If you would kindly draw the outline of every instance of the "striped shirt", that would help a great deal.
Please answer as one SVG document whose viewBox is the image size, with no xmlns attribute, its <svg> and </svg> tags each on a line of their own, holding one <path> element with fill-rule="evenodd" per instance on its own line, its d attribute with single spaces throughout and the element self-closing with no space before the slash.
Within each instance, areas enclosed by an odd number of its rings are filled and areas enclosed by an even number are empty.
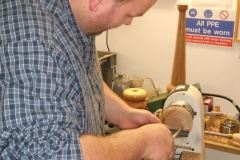
<svg viewBox="0 0 240 160">
<path fill-rule="evenodd" d="M 79 136 L 86 133 L 98 135 L 104 134 L 104 105 L 102 79 L 95 47 L 95 36 L 85 36 L 77 25 L 70 7 L 68 0 L 1 0 L 0 3 L 0 159 L 12 160 L 17 159 L 53 159 L 60 160 L 83 159 L 81 145 L 79 141 Z"/>
</svg>

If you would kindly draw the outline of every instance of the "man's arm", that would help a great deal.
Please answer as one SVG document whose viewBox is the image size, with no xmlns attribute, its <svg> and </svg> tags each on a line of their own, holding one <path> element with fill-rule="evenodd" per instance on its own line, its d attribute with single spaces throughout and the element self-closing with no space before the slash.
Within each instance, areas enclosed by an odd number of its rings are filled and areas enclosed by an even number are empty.
<svg viewBox="0 0 240 160">
<path fill-rule="evenodd" d="M 150 159 L 161 159 L 163 160 L 172 158 L 174 152 L 173 147 L 173 141 L 171 132 L 162 124 L 158 123 L 153 124 L 145 125 L 136 129 L 126 130 L 120 131 L 114 134 L 106 136 L 101 136 L 83 135 L 80 137 L 80 141 L 82 148 L 84 160 L 139 160 L 143 158 Z"/>
<path fill-rule="evenodd" d="M 126 113 L 130 112 L 132 109 L 119 97 L 104 83 L 103 84 L 104 88 L 105 110 L 105 119 L 115 125 L 119 126 L 119 121 L 123 119 Z"/>
<path fill-rule="evenodd" d="M 130 129 L 128 130 L 123 130 L 107 136 L 103 136 L 81 135 L 80 140 L 85 160 L 99 160 L 103 159 L 126 160 L 136 160 L 144 158 L 149 159 L 169 159 L 173 156 L 173 152 L 174 144 L 171 133 L 165 125 L 161 124 L 161 121 L 148 111 L 140 109 L 135 109 L 130 107 L 108 88 L 106 84 L 104 84 L 105 100 L 106 120 L 116 125 L 122 129 Z"/>
</svg>

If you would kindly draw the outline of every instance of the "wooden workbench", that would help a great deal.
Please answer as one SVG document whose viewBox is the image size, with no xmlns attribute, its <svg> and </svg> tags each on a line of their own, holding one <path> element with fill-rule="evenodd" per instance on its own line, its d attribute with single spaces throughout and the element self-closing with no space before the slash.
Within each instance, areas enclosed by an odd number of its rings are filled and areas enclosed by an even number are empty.
<svg viewBox="0 0 240 160">
<path fill-rule="evenodd" d="M 240 155 L 240 143 L 238 142 L 234 142 L 233 140 L 223 137 L 212 135 L 205 135 L 205 141 L 204 139 L 205 145 L 206 149 L 207 148 L 216 150 L 225 152 L 235 154 Z"/>
<path fill-rule="evenodd" d="M 212 149 L 229 153 L 240 155 L 240 143 L 227 138 L 228 137 L 224 137 L 213 135 L 205 134 L 204 139 L 206 149 L 207 148 L 208 148 Z M 205 119 L 206 125 L 206 130 L 215 132 L 219 132 L 219 123 L 221 122 L 221 118 L 209 118 L 208 116 L 208 119 Z M 220 107 L 218 104 L 213 110 L 213 111 L 220 112 Z"/>
</svg>

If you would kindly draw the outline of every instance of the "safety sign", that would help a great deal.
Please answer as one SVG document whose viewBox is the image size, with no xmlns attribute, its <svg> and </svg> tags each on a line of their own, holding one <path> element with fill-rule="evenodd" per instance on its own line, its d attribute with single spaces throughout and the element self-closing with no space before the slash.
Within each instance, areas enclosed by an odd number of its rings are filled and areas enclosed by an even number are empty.
<svg viewBox="0 0 240 160">
<path fill-rule="evenodd" d="M 236 13 L 236 10 L 211 9 L 197 8 L 189 8 L 186 14 L 186 42 L 193 43 L 212 45 L 218 46 L 233 47 L 234 27 Z"/>
</svg>

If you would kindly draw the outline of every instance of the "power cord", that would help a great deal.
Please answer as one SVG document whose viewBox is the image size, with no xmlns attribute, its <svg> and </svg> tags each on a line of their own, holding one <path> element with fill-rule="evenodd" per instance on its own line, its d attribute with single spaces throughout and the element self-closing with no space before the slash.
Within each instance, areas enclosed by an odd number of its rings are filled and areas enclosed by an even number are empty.
<svg viewBox="0 0 240 160">
<path fill-rule="evenodd" d="M 106 45 L 109 52 L 110 52 L 110 49 L 108 43 L 108 29 L 106 32 Z"/>
</svg>

